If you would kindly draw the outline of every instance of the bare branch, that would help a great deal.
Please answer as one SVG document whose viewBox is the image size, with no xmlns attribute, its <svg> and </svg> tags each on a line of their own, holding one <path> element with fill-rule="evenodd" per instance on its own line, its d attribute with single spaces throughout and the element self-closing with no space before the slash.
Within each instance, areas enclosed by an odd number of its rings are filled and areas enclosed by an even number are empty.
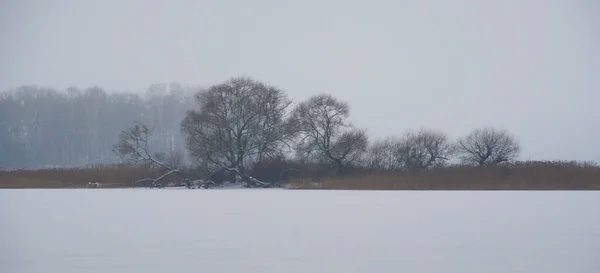
<svg viewBox="0 0 600 273">
<path fill-rule="evenodd" d="M 149 167 L 156 166 L 161 167 L 167 170 L 165 173 L 157 178 L 148 178 L 136 181 L 133 184 L 134 186 L 142 182 L 151 182 L 151 187 L 153 187 L 164 178 L 172 174 L 178 174 L 182 175 L 184 174 L 173 165 L 162 162 L 164 156 L 158 155 L 153 156 L 149 148 L 148 141 L 152 134 L 152 129 L 140 122 L 136 121 L 133 127 L 126 129 L 120 134 L 118 143 L 113 146 L 113 152 L 120 156 L 125 158 L 131 162 L 147 164 Z M 176 164 L 181 162 L 180 155 L 171 155 L 165 159 Z"/>
<path fill-rule="evenodd" d="M 293 111 L 293 119 L 296 123 L 301 134 L 296 146 L 297 156 L 306 160 L 327 161 L 335 165 L 337 172 L 341 174 L 347 166 L 353 164 L 357 159 L 361 157 L 367 147 L 367 138 L 365 130 L 359 130 L 354 128 L 346 121 L 349 115 L 349 105 L 345 102 L 339 101 L 332 96 L 327 94 L 322 94 L 311 97 L 306 101 L 299 104 Z"/>
<path fill-rule="evenodd" d="M 149 148 L 149 138 L 151 137 L 153 129 L 150 128 L 142 122 L 136 121 L 133 127 L 123 130 L 119 136 L 119 140 L 117 144 L 113 145 L 113 152 L 120 156 L 133 162 L 140 163 L 153 164 L 172 171 L 174 168 L 161 162 L 151 155 Z"/>
<path fill-rule="evenodd" d="M 466 163 L 482 165 L 487 164 L 498 164 L 516 159 L 520 152 L 520 145 L 516 137 L 512 136 L 505 130 L 501 130 L 490 128 L 481 128 L 475 130 L 465 137 L 457 142 L 456 149 L 459 154 L 462 161 Z"/>
</svg>

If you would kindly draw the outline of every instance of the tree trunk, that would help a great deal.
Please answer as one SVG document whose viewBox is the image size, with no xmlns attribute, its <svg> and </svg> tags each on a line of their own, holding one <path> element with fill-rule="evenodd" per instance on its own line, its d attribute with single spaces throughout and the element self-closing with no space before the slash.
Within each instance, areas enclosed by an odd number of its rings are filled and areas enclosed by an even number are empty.
<svg viewBox="0 0 600 273">
<path fill-rule="evenodd" d="M 339 159 L 335 159 L 334 162 L 335 162 L 336 170 L 336 174 L 339 176 L 344 174 L 344 167 L 341 160 Z"/>
</svg>

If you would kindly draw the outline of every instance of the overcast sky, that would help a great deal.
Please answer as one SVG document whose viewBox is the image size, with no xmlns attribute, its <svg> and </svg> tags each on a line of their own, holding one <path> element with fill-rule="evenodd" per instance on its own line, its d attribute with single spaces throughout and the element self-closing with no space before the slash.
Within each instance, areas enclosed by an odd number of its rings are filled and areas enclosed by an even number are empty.
<svg viewBox="0 0 600 273">
<path fill-rule="evenodd" d="M 352 123 L 367 128 L 371 136 L 380 137 L 422 127 L 437 128 L 456 138 L 481 125 L 505 128 L 517 135 L 522 142 L 524 159 L 559 159 L 600 160 L 600 0 L 500 0 L 496 1 L 438 0 L 355 1 L 343 0 L 320 1 L 246 0 L 193 1 L 73 0 L 0 0 L 0 89 L 5 90 L 29 83 L 58 88 L 98 85 L 110 91 L 142 91 L 153 83 L 175 81 L 187 84 L 215 84 L 234 76 L 245 75 L 282 88 L 293 98 L 300 100 L 317 93 L 330 93 L 352 104 Z"/>
</svg>

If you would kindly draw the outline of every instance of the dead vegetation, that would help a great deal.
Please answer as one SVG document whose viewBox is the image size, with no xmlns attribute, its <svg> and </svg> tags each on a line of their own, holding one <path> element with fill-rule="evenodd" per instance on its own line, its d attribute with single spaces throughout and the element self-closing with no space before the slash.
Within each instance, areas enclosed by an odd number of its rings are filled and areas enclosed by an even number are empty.
<svg viewBox="0 0 600 273">
<path fill-rule="evenodd" d="M 129 187 L 133 181 L 148 177 L 148 169 L 143 167 L 139 167 L 116 165 L 110 166 L 99 166 L 88 168 L 56 169 L 48 169 L 28 170 L 24 169 L 12 170 L 0 170 L 0 188 L 83 188 L 90 187 L 90 183 L 98 183 L 98 188 L 114 188 Z"/>
<path fill-rule="evenodd" d="M 374 173 L 328 179 L 318 182 L 311 180 L 298 180 L 290 182 L 289 187 L 296 189 L 332 189 L 355 190 L 600 190 L 600 167 L 595 163 L 565 162 L 560 161 L 550 162 L 527 161 L 497 165 L 469 166 L 457 166 L 440 168 L 424 172 L 400 172 Z"/>
<path fill-rule="evenodd" d="M 339 177 L 323 174 L 321 170 L 300 165 L 286 165 L 275 163 L 255 168 L 254 173 L 267 181 L 288 180 L 287 187 L 293 189 L 332 189 L 355 190 L 600 190 L 600 168 L 597 164 L 576 162 L 543 162 L 529 161 L 498 165 L 470 166 L 455 166 L 417 172 L 371 172 L 367 171 Z M 132 187 L 131 183 L 152 175 L 143 167 L 123 166 L 116 165 L 77 169 L 6 170 L 0 170 L 0 188 L 86 188 L 90 182 L 97 183 L 99 188 L 115 188 Z"/>
</svg>

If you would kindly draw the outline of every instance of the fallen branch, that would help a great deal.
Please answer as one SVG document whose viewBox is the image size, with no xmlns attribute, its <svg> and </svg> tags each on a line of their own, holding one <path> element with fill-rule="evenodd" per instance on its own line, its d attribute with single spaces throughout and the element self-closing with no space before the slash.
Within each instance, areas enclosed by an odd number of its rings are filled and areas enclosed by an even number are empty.
<svg viewBox="0 0 600 273">
<path fill-rule="evenodd" d="M 157 183 L 166 177 L 172 174 L 176 173 L 183 174 L 181 171 L 174 169 L 156 178 L 146 178 L 134 181 L 133 183 L 133 187 L 134 187 L 138 184 L 144 182 L 150 182 L 149 188 L 150 187 L 151 188 L 156 187 Z"/>
<path fill-rule="evenodd" d="M 226 167 L 222 167 L 226 170 L 234 172 L 243 178 L 245 177 L 251 182 L 252 182 L 258 186 L 267 187 L 271 186 L 270 185 L 270 183 L 264 182 L 257 179 L 251 176 L 248 176 L 242 175 L 240 171 L 236 168 Z"/>
<path fill-rule="evenodd" d="M 251 176 L 249 176 L 249 179 L 253 182 L 257 184 L 265 187 L 269 187 L 270 185 L 270 183 L 264 182 L 257 179 Z"/>
<path fill-rule="evenodd" d="M 176 173 L 182 173 L 178 170 L 173 170 L 175 169 L 171 170 L 157 178 L 152 182 L 152 186 L 154 187 L 156 182 L 157 182 L 163 179 L 171 174 Z"/>
<path fill-rule="evenodd" d="M 142 179 L 134 181 L 134 185 L 140 182 L 152 181 L 155 179 L 151 178 L 146 178 Z"/>
<path fill-rule="evenodd" d="M 136 121 L 134 126 L 123 131 L 119 136 L 119 142 L 113 146 L 113 152 L 122 157 L 127 158 L 137 163 L 143 162 L 148 164 L 148 167 L 155 166 L 166 169 L 167 172 L 160 176 L 154 179 L 150 178 L 141 179 L 133 182 L 133 188 L 139 183 L 146 182 L 150 182 L 150 188 L 154 187 L 162 180 L 166 177 L 174 173 L 183 174 L 183 173 L 173 166 L 168 166 L 171 164 L 166 164 L 152 155 L 149 146 L 149 138 L 151 137 L 153 129 L 138 121 Z"/>
<path fill-rule="evenodd" d="M 205 188 L 209 188 L 212 184 L 212 186 L 216 186 L 216 183 L 210 179 L 206 180 L 205 180 L 198 184 L 199 186 Z M 194 180 L 197 181 L 199 180 Z"/>
</svg>

